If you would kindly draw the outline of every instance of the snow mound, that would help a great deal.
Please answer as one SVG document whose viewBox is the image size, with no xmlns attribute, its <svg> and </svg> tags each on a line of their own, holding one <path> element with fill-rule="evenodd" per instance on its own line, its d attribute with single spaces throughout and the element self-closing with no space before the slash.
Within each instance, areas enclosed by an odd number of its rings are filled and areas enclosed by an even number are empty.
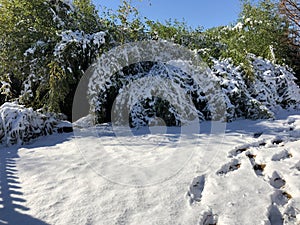
<svg viewBox="0 0 300 225">
<path fill-rule="evenodd" d="M 28 142 L 33 139 L 43 135 L 48 135 L 53 133 L 56 125 L 60 122 L 54 115 L 48 114 L 42 114 L 44 113 L 34 111 L 32 108 L 25 108 L 24 106 L 13 103 L 7 103 L 9 102 L 3 104 L 0 108 L 0 143 L 8 145 L 17 144 L 23 144 Z"/>
<path fill-rule="evenodd" d="M 88 115 L 77 120 L 78 121 L 73 122 L 73 126 L 75 127 L 82 128 L 86 128 L 93 127 L 94 125 L 95 118 L 90 114 Z"/>
</svg>

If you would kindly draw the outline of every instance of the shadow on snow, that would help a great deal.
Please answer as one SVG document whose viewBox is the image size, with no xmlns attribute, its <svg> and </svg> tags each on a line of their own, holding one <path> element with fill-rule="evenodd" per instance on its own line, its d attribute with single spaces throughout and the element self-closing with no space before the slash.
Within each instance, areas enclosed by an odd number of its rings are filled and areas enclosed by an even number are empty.
<svg viewBox="0 0 300 225">
<path fill-rule="evenodd" d="M 16 162 L 19 157 L 18 152 L 20 146 L 14 146 L 8 148 L 1 146 L 0 153 L 0 225 L 8 224 L 9 225 L 47 225 L 47 223 L 41 220 L 25 214 L 31 209 L 23 205 L 26 201 L 23 196 L 22 185 L 19 180 L 17 167 Z M 63 134 L 61 135 L 55 135 L 51 136 L 43 137 L 43 142 L 39 141 L 36 141 L 29 145 L 23 146 L 21 147 L 31 148 L 56 145 L 63 142 L 67 140 L 69 135 Z"/>
</svg>

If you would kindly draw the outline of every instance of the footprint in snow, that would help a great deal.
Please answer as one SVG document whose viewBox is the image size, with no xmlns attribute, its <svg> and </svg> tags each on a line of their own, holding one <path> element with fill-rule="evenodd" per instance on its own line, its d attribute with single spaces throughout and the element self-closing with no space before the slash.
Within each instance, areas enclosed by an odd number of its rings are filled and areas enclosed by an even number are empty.
<svg viewBox="0 0 300 225">
<path fill-rule="evenodd" d="M 234 159 L 233 158 L 230 162 L 222 166 L 220 170 L 217 171 L 217 175 L 224 175 L 228 173 L 229 172 L 231 172 L 239 169 L 241 165 L 239 161 L 240 160 Z"/>
<path fill-rule="evenodd" d="M 252 147 L 262 147 L 266 145 L 267 144 L 264 140 L 260 140 L 249 144 L 247 144 L 237 147 L 233 150 L 229 152 L 229 157 L 231 158 L 237 156 L 242 153 L 246 152 L 248 150 Z"/>
<path fill-rule="evenodd" d="M 273 155 L 272 159 L 270 160 L 275 161 L 279 161 L 293 157 L 291 156 L 293 155 L 286 150 L 284 150 L 282 151 L 277 154 Z"/>
<path fill-rule="evenodd" d="M 246 155 L 249 159 L 253 167 L 253 169 L 256 175 L 259 176 L 263 176 L 263 173 L 266 166 L 266 164 L 258 164 L 255 159 L 256 157 L 257 156 L 250 153 L 247 153 Z"/>
<path fill-rule="evenodd" d="M 282 206 L 286 205 L 289 201 L 291 198 L 292 200 L 292 196 L 286 192 L 282 190 L 276 190 L 271 196 L 272 203 L 276 203 L 276 205 Z"/>
<path fill-rule="evenodd" d="M 202 225 L 217 225 L 218 220 L 218 216 L 215 214 L 213 214 L 212 210 L 208 210 L 210 211 L 205 211 L 201 216 L 201 218 L 199 224 Z"/>
<path fill-rule="evenodd" d="M 283 140 L 280 138 L 274 138 L 276 139 L 272 140 L 272 144 L 275 145 L 279 145 L 279 144 L 283 145 L 284 140 Z"/>
<path fill-rule="evenodd" d="M 271 225 L 287 225 L 298 224 L 296 220 L 297 220 L 297 213 L 295 208 L 291 203 L 292 196 L 286 192 L 281 190 L 276 190 L 274 194 L 271 196 L 272 200 L 272 204 L 269 206 L 268 211 L 268 217 Z"/>
<path fill-rule="evenodd" d="M 253 134 L 254 139 L 255 138 L 259 138 L 263 133 L 264 132 L 257 132 Z"/>
<path fill-rule="evenodd" d="M 232 156 L 236 156 L 248 150 L 249 148 L 249 146 L 245 147 L 241 147 L 236 149 L 232 151 L 231 151 L 229 156 L 232 157 Z"/>
<path fill-rule="evenodd" d="M 280 211 L 276 205 L 274 204 L 272 204 L 268 209 L 268 215 L 269 213 L 268 218 L 269 220 L 271 225 L 283 225 L 283 217 Z"/>
<path fill-rule="evenodd" d="M 205 183 L 206 182 L 205 177 L 204 175 L 200 175 L 202 176 L 195 177 L 192 182 L 187 193 L 187 195 L 189 199 L 190 204 L 194 204 L 196 202 L 200 202 L 202 197 L 202 193 L 204 189 Z"/>
<path fill-rule="evenodd" d="M 270 179 L 270 183 L 274 188 L 279 189 L 283 187 L 286 183 L 286 181 L 275 171 L 274 173 L 273 171 L 272 177 Z"/>
<path fill-rule="evenodd" d="M 263 173 L 266 166 L 266 164 L 255 164 L 254 163 L 253 168 L 257 176 L 263 176 Z"/>
<path fill-rule="evenodd" d="M 294 206 L 294 202 L 290 202 L 285 209 L 284 214 L 283 212 L 283 217 L 285 224 L 299 224 L 299 220 L 296 218 L 299 218 L 300 212 L 300 210 L 296 207 Z"/>
</svg>

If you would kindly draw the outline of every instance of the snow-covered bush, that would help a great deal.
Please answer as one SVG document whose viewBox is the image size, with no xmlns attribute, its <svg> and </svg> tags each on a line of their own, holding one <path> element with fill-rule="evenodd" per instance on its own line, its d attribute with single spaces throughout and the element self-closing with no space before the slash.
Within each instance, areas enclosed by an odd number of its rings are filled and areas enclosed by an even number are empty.
<svg viewBox="0 0 300 225">
<path fill-rule="evenodd" d="M 251 93 L 249 92 L 249 88 L 245 79 L 243 75 L 243 72 L 240 66 L 234 66 L 229 59 L 219 61 L 221 60 L 213 60 L 214 64 L 212 70 L 214 74 L 218 77 L 223 93 L 227 96 L 226 100 L 227 112 L 227 120 L 231 121 L 235 118 L 239 117 L 243 117 L 251 119 L 258 119 L 269 118 L 273 116 L 273 113 L 268 110 L 263 104 L 256 99 L 252 97 Z"/>
<path fill-rule="evenodd" d="M 272 118 L 277 110 L 291 108 L 299 108 L 300 104 L 300 88 L 294 83 L 295 77 L 286 67 L 274 64 L 267 60 L 257 57 L 253 55 L 249 55 L 255 74 L 255 79 L 251 81 L 247 79 L 244 72 L 240 66 L 234 66 L 231 60 L 213 60 L 213 65 L 206 85 L 195 84 L 193 75 L 188 74 L 179 68 L 174 64 L 163 63 L 159 62 L 153 63 L 139 63 L 130 67 L 132 69 L 124 68 L 113 76 L 107 75 L 92 77 L 89 87 L 91 111 L 95 113 L 98 122 L 106 122 L 110 121 L 111 117 L 118 118 L 116 122 L 121 124 L 129 118 L 131 126 L 137 127 L 149 124 L 154 118 L 159 117 L 163 119 L 166 125 L 179 125 L 184 124 L 198 117 L 199 120 L 210 120 L 213 114 L 217 114 L 215 110 L 210 107 L 209 100 L 213 100 L 218 105 L 223 105 L 227 108 L 224 109 L 227 122 L 239 117 L 243 117 L 251 119 L 261 119 Z M 221 92 L 217 94 L 213 93 L 210 97 L 211 90 L 218 86 L 221 88 Z M 188 95 L 191 100 L 191 102 L 186 98 Z"/>
<path fill-rule="evenodd" d="M 116 123 L 123 124 L 128 118 L 121 113 L 129 112 L 129 118 L 132 126 L 142 126 L 147 124 L 156 117 L 162 117 L 167 125 L 178 125 L 186 123 L 187 121 L 197 117 L 201 120 L 208 119 L 201 112 L 200 108 L 205 106 L 208 100 L 202 96 L 202 88 L 194 82 L 191 76 L 180 69 L 172 65 L 161 63 L 153 63 L 148 70 L 149 63 L 137 63 L 132 70 L 126 68 L 119 72 L 109 80 L 101 79 L 96 83 L 92 82 L 91 85 L 99 85 L 100 81 L 103 86 L 100 90 L 104 90 L 89 100 L 96 103 L 93 107 L 97 115 L 99 122 L 105 122 L 105 117 L 114 100 L 116 100 L 115 108 L 113 112 L 115 118 L 118 117 Z"/>
<path fill-rule="evenodd" d="M 3 104 L 0 108 L 0 144 L 5 144 L 9 145 L 16 144 L 22 144 L 26 143 L 35 138 L 39 136 L 45 135 L 52 134 L 55 128 L 55 125 L 58 124 L 58 119 L 56 119 L 54 115 L 50 114 L 42 114 L 44 113 L 34 111 L 32 108 L 26 108 L 22 106 L 15 103 L 7 103 L 9 102 Z"/>
<path fill-rule="evenodd" d="M 129 76 L 125 76 L 123 81 L 122 86 L 119 90 L 119 98 L 124 99 L 123 93 L 127 94 L 129 92 L 128 100 L 116 105 L 115 111 L 119 112 L 127 106 L 133 106 L 129 109 L 130 113 L 131 125 L 134 126 L 146 125 L 155 117 L 163 118 L 167 125 L 177 125 L 184 124 L 197 117 L 203 121 L 205 118 L 197 107 L 203 99 L 195 97 L 200 96 L 201 88 L 197 85 L 190 82 L 193 82 L 192 77 L 181 70 L 171 65 L 160 63 L 158 63 L 153 66 L 149 72 L 141 74 L 137 74 L 138 79 L 133 75 Z M 188 96 L 195 96 L 189 102 Z M 119 118 L 123 118 L 121 114 Z"/>
<path fill-rule="evenodd" d="M 95 7 L 90 0 L 84 1 L 74 0 L 33 0 L 20 0 L 12 1 L 6 0 L 1 2 L 0 12 L 1 16 L 0 21 L 0 31 L 1 37 L 0 50 L 0 105 L 7 101 L 17 101 L 21 104 L 29 107 L 38 108 L 43 107 L 47 108 L 53 112 L 62 112 L 70 117 L 72 98 L 77 85 L 84 72 L 103 50 L 104 41 L 104 34 L 103 30 L 107 30 L 104 20 L 101 19 Z"/>
<path fill-rule="evenodd" d="M 254 80 L 252 81 L 246 79 L 240 66 L 234 66 L 230 60 L 213 60 L 214 64 L 212 71 L 218 76 L 223 91 L 230 101 L 227 105 L 227 111 L 232 112 L 227 114 L 229 120 L 241 116 L 252 119 L 261 119 L 273 117 L 274 112 L 279 111 L 277 110 L 291 108 L 295 109 L 300 107 L 300 88 L 296 85 L 295 80 L 296 79 L 292 73 L 287 67 L 274 64 L 268 60 L 250 54 L 248 59 L 251 59 L 254 72 Z M 235 110 L 232 111 L 232 105 Z"/>
<path fill-rule="evenodd" d="M 260 57 L 256 57 L 253 55 L 248 55 L 252 61 L 255 77 L 254 82 L 250 86 L 251 90 L 251 94 L 254 95 L 257 100 L 261 102 L 272 111 L 276 111 L 277 109 L 295 107 L 299 106 L 300 99 L 300 95 L 299 88 L 295 82 L 296 78 L 295 77 L 289 68 L 271 63 L 271 62 Z"/>
</svg>

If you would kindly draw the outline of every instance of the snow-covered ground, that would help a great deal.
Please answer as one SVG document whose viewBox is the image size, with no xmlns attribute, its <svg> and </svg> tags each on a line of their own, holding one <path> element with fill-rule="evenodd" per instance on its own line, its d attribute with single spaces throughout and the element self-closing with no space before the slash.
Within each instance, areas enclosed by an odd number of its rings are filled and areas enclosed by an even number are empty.
<svg viewBox="0 0 300 225">
<path fill-rule="evenodd" d="M 168 129 L 166 134 L 158 127 L 151 127 L 149 131 L 138 131 L 133 136 L 120 129 L 106 125 L 100 126 L 94 131 L 84 128 L 80 133 L 76 132 L 77 138 L 70 134 L 57 134 L 40 138 L 29 145 L 18 147 L 1 147 L 0 154 L 0 224 L 24 225 L 53 224 L 61 225 L 78 224 L 97 224 L 101 225 L 120 224 L 137 225 L 158 224 L 183 225 L 198 224 L 203 225 L 216 224 L 221 225 L 300 224 L 300 112 L 289 113 L 283 112 L 274 120 L 238 120 L 227 124 L 225 134 L 220 131 L 210 134 L 211 122 L 205 122 L 200 125 L 200 133 L 189 130 Z"/>
</svg>

